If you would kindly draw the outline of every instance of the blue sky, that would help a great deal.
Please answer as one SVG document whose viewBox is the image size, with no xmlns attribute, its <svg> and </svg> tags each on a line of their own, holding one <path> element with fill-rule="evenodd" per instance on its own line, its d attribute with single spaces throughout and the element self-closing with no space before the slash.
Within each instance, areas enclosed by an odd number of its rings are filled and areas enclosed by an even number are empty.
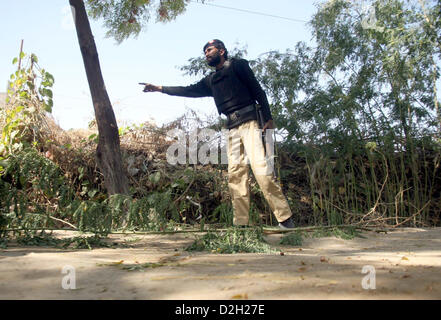
<svg viewBox="0 0 441 320">
<path fill-rule="evenodd" d="M 131 38 L 118 45 L 112 38 L 105 38 L 105 30 L 101 21 L 90 21 L 98 50 L 102 70 L 107 90 L 120 126 L 154 120 L 158 124 L 173 120 L 184 113 L 187 108 L 192 108 L 204 114 L 216 114 L 216 108 L 211 98 L 194 99 L 167 96 L 159 93 L 143 93 L 139 82 L 148 82 L 160 85 L 188 85 L 199 79 L 183 75 L 178 66 L 185 65 L 189 58 L 201 55 L 203 45 L 209 40 L 216 38 L 223 40 L 228 48 L 232 48 L 238 43 L 239 47 L 246 46 L 249 60 L 255 58 L 260 54 L 272 50 L 286 51 L 300 41 L 311 42 L 311 29 L 304 23 L 241 12 L 192 2 L 188 6 L 186 12 L 171 23 L 157 23 L 152 19 L 147 28 L 135 39 Z M 7 1 L 3 0 L 0 13 L 0 38 L 2 42 L 2 49 L 0 53 L 0 92 L 6 91 L 8 76 L 17 69 L 12 64 L 12 58 L 18 55 L 21 38 L 24 39 L 24 52 L 35 53 L 39 59 L 39 64 L 55 76 L 53 117 L 63 129 L 76 128 L 86 128 L 89 122 L 94 116 L 88 85 L 69 6 L 67 0 L 29 0 Z M 214 0 L 209 3 L 308 21 L 316 9 L 314 0 Z"/>
</svg>

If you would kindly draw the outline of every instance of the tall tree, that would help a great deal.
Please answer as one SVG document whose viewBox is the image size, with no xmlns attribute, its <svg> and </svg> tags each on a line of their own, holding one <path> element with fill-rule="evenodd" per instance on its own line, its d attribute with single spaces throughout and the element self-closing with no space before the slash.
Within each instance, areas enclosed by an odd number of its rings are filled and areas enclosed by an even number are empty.
<svg viewBox="0 0 441 320">
<path fill-rule="evenodd" d="M 101 71 L 97 50 L 90 25 L 84 1 L 80 0 L 69 0 L 73 12 L 76 29 L 93 103 L 99 135 L 97 151 L 97 163 L 104 176 L 105 185 L 109 194 L 128 194 L 128 181 L 123 168 L 117 123 L 113 109 L 107 93 Z M 149 19 L 151 11 L 156 11 L 158 21 L 165 22 L 173 20 L 180 14 L 184 12 L 189 0 L 161 0 L 157 6 L 154 1 L 148 0 L 85 0 L 92 18 L 102 18 L 108 31 L 107 35 L 116 39 L 118 43 L 132 35 L 138 35 Z"/>
<path fill-rule="evenodd" d="M 99 138 L 96 155 L 97 163 L 104 176 L 105 185 L 109 194 L 128 194 L 128 182 L 123 169 L 120 147 L 120 143 L 117 124 L 113 109 L 108 95 L 105 86 L 101 71 L 98 55 L 84 4 L 82 0 L 70 0 L 70 4 L 73 8 L 76 30 L 86 72 L 94 108 L 97 125 L 98 126 Z"/>
</svg>

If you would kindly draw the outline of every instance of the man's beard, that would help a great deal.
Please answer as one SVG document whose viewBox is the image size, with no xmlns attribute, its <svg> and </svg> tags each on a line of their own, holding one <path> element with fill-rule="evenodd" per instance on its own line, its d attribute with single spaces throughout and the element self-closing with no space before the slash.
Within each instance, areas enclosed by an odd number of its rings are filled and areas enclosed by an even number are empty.
<svg viewBox="0 0 441 320">
<path fill-rule="evenodd" d="M 207 60 L 208 65 L 212 67 L 214 67 L 218 65 L 221 61 L 221 57 L 219 53 L 218 53 L 212 57 L 211 58 L 210 60 Z"/>
</svg>

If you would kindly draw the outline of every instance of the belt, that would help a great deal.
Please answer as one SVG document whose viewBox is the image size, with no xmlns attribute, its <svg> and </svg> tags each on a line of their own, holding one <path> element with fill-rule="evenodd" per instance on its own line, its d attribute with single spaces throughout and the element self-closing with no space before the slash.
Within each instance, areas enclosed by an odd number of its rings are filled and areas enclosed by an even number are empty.
<svg viewBox="0 0 441 320">
<path fill-rule="evenodd" d="M 253 104 L 239 109 L 227 115 L 227 120 L 231 122 L 235 122 L 239 120 L 241 117 L 242 116 L 253 111 L 255 111 L 255 105 Z"/>
</svg>

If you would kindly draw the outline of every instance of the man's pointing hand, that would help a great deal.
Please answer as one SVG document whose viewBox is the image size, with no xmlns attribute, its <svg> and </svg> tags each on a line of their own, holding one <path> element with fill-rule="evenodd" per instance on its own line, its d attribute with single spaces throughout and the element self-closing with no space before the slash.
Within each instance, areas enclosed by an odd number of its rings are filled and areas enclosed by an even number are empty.
<svg viewBox="0 0 441 320">
<path fill-rule="evenodd" d="M 139 83 L 139 84 L 144 86 L 143 92 L 161 92 L 162 90 L 162 86 L 157 86 L 147 83 Z"/>
</svg>

